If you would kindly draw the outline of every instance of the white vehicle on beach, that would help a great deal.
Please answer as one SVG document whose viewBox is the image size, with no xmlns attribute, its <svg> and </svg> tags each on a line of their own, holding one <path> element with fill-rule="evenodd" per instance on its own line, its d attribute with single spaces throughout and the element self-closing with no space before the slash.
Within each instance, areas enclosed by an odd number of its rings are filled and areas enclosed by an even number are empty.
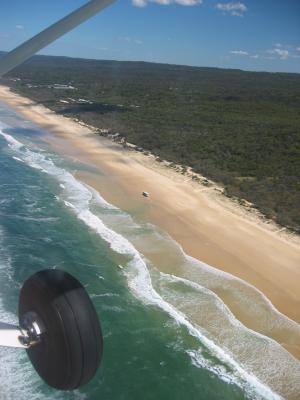
<svg viewBox="0 0 300 400">
<path fill-rule="evenodd" d="M 289 222 L 299 227 L 295 187 L 300 170 L 296 165 L 300 101 L 300 63 L 296 74 L 273 72 L 274 68 L 296 69 L 300 43 L 284 44 L 277 18 L 282 21 L 286 10 L 286 27 L 298 26 L 296 2 L 276 2 L 276 7 L 268 7 L 259 1 L 151 0 L 110 0 L 16 1 L 1 0 L 0 8 L 0 399 L 61 400 L 183 400 L 300 400 L 300 299 L 299 238 L 291 234 Z M 49 48 L 45 47 L 107 7 L 97 19 Z M 14 49 L 18 40 L 37 32 L 45 21 L 57 20 L 76 8 L 71 13 Z M 285 216 L 282 226 L 274 224 L 272 212 Z M 15 70 L 21 64 L 43 49 L 42 53 Z M 253 35 L 253 25 L 259 34 Z"/>
</svg>

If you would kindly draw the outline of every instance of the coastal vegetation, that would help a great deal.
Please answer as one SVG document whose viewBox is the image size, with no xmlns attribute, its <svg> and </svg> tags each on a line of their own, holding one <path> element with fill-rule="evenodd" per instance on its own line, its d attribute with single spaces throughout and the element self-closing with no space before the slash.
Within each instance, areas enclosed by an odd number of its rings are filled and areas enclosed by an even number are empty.
<svg viewBox="0 0 300 400">
<path fill-rule="evenodd" d="M 75 118 L 98 128 L 100 134 L 108 133 L 170 162 L 183 165 L 223 185 L 226 196 L 247 200 L 265 216 L 294 231 L 300 232 L 300 74 L 252 72 L 232 70 L 134 62 L 101 61 L 55 57 L 38 56 L 4 77 L 3 82 L 17 92 L 61 114 Z"/>
</svg>

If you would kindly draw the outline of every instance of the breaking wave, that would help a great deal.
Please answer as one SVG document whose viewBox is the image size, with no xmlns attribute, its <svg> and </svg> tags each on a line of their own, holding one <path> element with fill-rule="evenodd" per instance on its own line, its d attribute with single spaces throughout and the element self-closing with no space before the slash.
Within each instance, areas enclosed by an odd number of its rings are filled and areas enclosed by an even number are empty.
<svg viewBox="0 0 300 400">
<path fill-rule="evenodd" d="M 220 347 L 215 341 L 213 337 L 190 318 L 190 314 L 185 312 L 184 307 L 180 307 L 180 302 L 174 301 L 175 295 L 172 299 L 172 293 L 168 296 L 165 288 L 172 283 L 181 283 L 208 296 L 226 319 L 231 321 L 231 325 L 246 332 L 250 335 L 261 336 L 266 343 L 272 342 L 275 346 L 279 346 L 276 342 L 245 327 L 237 320 L 228 308 L 217 295 L 210 290 L 189 280 L 156 271 L 160 278 L 154 283 L 151 274 L 151 265 L 128 239 L 108 227 L 98 215 L 92 211 L 94 203 L 106 210 L 119 210 L 107 202 L 93 189 L 77 180 L 70 172 L 55 165 L 50 156 L 31 150 L 11 136 L 1 131 L 0 133 L 13 151 L 14 157 L 30 166 L 55 178 L 60 186 L 61 192 L 58 198 L 81 221 L 104 240 L 115 253 L 125 256 L 128 260 L 127 265 L 122 271 L 127 278 L 128 285 L 134 295 L 145 303 L 157 306 L 171 317 L 178 325 L 183 327 L 215 356 L 221 364 L 216 364 L 206 358 L 200 349 L 184 350 L 189 355 L 194 366 L 207 369 L 226 382 L 231 382 L 243 388 L 251 399 L 268 399 L 277 400 L 281 399 L 280 395 L 275 393 L 268 385 L 261 382 L 253 373 L 249 366 L 236 361 L 235 357 L 229 349 Z M 199 260 L 190 259 L 185 255 L 186 259 L 195 263 Z M 206 269 L 213 268 L 202 262 Z M 232 279 L 236 279 L 232 276 L 227 274 Z M 222 367 L 224 363 L 228 368 Z"/>
</svg>

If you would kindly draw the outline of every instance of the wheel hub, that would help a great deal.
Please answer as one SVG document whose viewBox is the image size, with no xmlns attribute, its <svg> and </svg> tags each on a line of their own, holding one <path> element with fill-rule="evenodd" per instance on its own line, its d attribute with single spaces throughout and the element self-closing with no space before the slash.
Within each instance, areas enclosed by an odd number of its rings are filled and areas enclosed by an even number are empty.
<svg viewBox="0 0 300 400">
<path fill-rule="evenodd" d="M 42 335 L 46 332 L 45 326 L 42 320 L 35 311 L 29 311 L 22 316 L 22 320 L 20 325 L 20 329 L 22 333 L 19 339 L 21 343 L 28 348 L 32 346 L 36 345 L 40 343 L 42 339 Z"/>
</svg>

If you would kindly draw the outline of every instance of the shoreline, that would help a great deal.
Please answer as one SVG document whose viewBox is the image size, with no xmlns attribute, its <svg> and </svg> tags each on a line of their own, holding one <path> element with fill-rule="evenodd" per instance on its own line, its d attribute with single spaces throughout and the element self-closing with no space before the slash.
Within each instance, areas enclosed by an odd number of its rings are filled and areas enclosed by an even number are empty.
<svg viewBox="0 0 300 400">
<path fill-rule="evenodd" d="M 125 210 L 142 208 L 141 218 L 153 223 L 165 231 L 182 246 L 185 253 L 216 268 L 234 275 L 260 290 L 280 312 L 300 324 L 300 268 L 298 267 L 300 256 L 299 238 L 291 234 L 276 232 L 277 226 L 259 220 L 255 213 L 253 216 L 237 204 L 223 195 L 212 187 L 208 188 L 187 178 L 164 165 L 154 162 L 154 158 L 124 149 L 119 145 L 94 133 L 89 129 L 67 118 L 60 116 L 40 105 L 36 105 L 32 101 L 12 92 L 6 87 L 0 85 L 0 99 L 35 123 L 43 127 L 53 135 L 48 134 L 46 140 L 54 145 L 58 152 L 63 150 L 65 155 L 101 169 L 115 183 L 115 192 L 103 187 L 96 174 L 89 173 L 81 174 L 80 178 L 100 192 L 108 201 Z M 256 321 L 248 319 L 232 304 L 231 310 L 245 325 L 256 331 Z M 289 351 L 300 360 L 300 348 Z M 151 196 L 147 199 L 141 196 L 142 191 L 147 191 Z"/>
</svg>

